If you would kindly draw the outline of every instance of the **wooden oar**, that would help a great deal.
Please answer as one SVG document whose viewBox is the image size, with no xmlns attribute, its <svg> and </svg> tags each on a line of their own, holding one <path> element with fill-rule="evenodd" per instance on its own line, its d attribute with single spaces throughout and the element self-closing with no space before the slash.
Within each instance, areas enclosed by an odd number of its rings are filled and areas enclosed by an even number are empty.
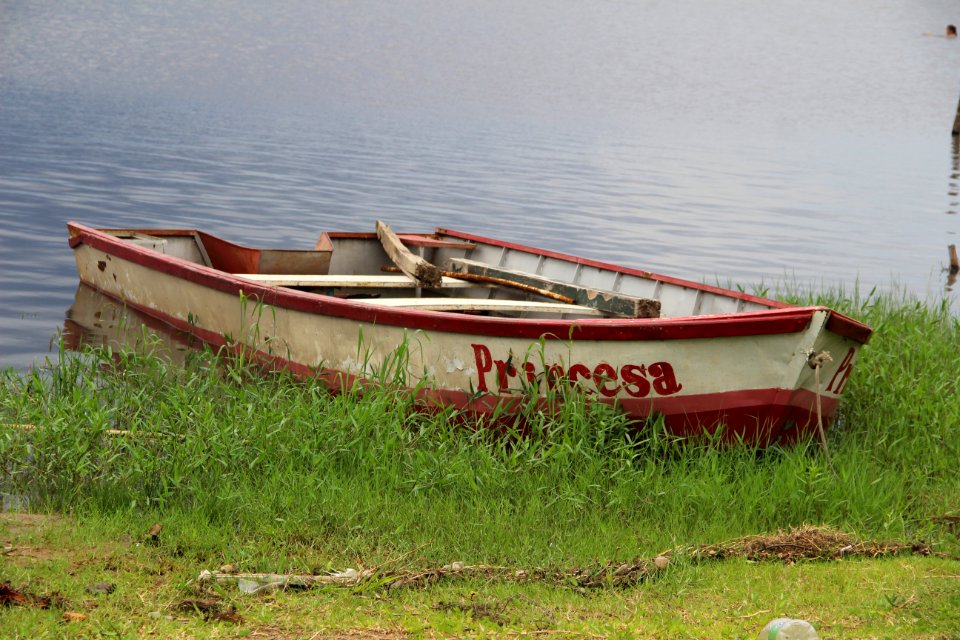
<svg viewBox="0 0 960 640">
<path fill-rule="evenodd" d="M 455 272 L 451 271 L 440 271 L 443 277 L 486 284 L 496 285 L 515 289 L 536 295 L 548 298 L 567 304 L 574 304 L 573 298 L 547 290 L 511 280 L 479 274 Z M 386 266 L 381 268 L 383 272 L 394 273 L 402 271 L 397 267 Z"/>
<path fill-rule="evenodd" d="M 471 275 L 503 279 L 504 281 L 527 285 L 543 291 L 545 295 L 549 293 L 561 295 L 575 304 L 596 308 L 608 313 L 630 318 L 657 318 L 660 314 L 661 303 L 655 300 L 626 295 L 616 292 L 555 280 L 539 275 L 512 270 L 462 258 L 450 258 L 449 265 L 451 277 L 467 280 Z"/>
</svg>

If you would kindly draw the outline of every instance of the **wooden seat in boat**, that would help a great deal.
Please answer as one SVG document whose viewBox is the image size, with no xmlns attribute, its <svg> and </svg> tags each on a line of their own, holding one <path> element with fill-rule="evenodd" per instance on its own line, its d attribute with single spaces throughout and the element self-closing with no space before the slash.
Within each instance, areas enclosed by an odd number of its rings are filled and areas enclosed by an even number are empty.
<svg viewBox="0 0 960 640">
<path fill-rule="evenodd" d="M 239 273 L 232 275 L 267 285 L 273 286 L 296 287 L 355 288 L 415 288 L 422 285 L 405 275 L 328 275 L 306 274 L 249 274 Z M 462 288 L 484 286 L 454 278 L 443 278 L 441 288 Z"/>
<path fill-rule="evenodd" d="M 602 316 L 603 312 L 598 309 L 579 305 L 550 302 L 501 299 L 435 297 L 437 298 L 374 298 L 356 299 L 351 301 L 365 304 L 424 310 L 472 312 L 488 311 L 517 313 L 521 312 L 540 313 L 568 313 L 581 315 Z"/>
</svg>

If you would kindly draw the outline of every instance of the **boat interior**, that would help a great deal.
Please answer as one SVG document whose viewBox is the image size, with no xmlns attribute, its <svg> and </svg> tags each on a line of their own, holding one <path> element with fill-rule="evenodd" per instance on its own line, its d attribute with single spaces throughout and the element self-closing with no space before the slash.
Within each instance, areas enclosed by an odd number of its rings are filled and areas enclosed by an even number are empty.
<svg viewBox="0 0 960 640">
<path fill-rule="evenodd" d="M 377 233 L 322 233 L 313 250 L 256 249 L 238 245 L 199 231 L 150 230 L 146 231 L 106 230 L 113 235 L 136 245 L 269 286 L 284 287 L 389 307 L 526 318 L 645 318 L 699 316 L 768 310 L 780 304 L 713 287 L 627 269 L 620 269 L 549 252 L 540 252 L 441 230 L 433 234 L 397 234 L 378 220 Z"/>
</svg>

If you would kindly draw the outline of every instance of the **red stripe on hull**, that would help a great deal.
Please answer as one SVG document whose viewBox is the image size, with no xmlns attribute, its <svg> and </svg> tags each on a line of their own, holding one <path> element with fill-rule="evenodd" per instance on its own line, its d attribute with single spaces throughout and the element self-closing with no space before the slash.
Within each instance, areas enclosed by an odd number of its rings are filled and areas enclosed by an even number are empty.
<svg viewBox="0 0 960 640">
<path fill-rule="evenodd" d="M 814 435 L 817 427 L 816 394 L 806 390 L 789 390 L 773 388 L 735 391 L 654 399 L 617 401 L 616 405 L 633 420 L 641 423 L 661 417 L 668 432 L 680 437 L 696 437 L 715 433 L 721 428 L 720 441 L 728 443 L 745 443 L 763 447 L 779 444 L 792 444 Z M 428 390 L 420 393 L 421 399 L 436 406 L 452 406 L 477 415 L 516 414 L 528 400 L 517 396 L 486 396 L 477 400 L 463 391 L 441 390 Z M 825 428 L 831 421 L 839 404 L 838 399 L 822 396 L 821 401 Z M 544 400 L 539 403 L 541 409 L 547 408 Z M 611 403 L 606 398 L 600 402 Z"/>
</svg>

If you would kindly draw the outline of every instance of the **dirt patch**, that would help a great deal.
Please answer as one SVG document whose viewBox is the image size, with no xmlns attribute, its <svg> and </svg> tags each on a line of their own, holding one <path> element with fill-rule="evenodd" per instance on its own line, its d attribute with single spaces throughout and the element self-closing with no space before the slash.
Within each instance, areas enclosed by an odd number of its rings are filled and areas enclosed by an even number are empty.
<svg viewBox="0 0 960 640">
<path fill-rule="evenodd" d="M 455 611 L 465 613 L 469 615 L 476 620 L 486 619 L 500 626 L 507 624 L 511 621 L 507 613 L 507 607 L 506 603 L 500 602 L 486 602 L 473 600 L 469 602 L 450 602 L 440 601 L 434 607 L 435 609 L 446 612 Z"/>
<path fill-rule="evenodd" d="M 206 620 L 211 620 L 229 622 L 236 624 L 243 622 L 233 605 L 223 603 L 219 598 L 193 598 L 183 600 L 174 607 L 178 611 L 200 615 Z"/>
<path fill-rule="evenodd" d="M 313 637 L 329 640 L 401 640 L 411 637 L 411 634 L 401 629 L 374 629 L 355 629 L 327 630 L 317 631 Z"/>
<path fill-rule="evenodd" d="M 307 639 L 342 640 L 403 640 L 413 635 L 401 629 L 346 629 L 290 630 L 271 625 L 264 625 L 244 630 L 250 632 L 244 637 L 259 640 L 303 640 Z"/>
<path fill-rule="evenodd" d="M 774 534 L 748 536 L 717 544 L 697 547 L 689 551 L 689 556 L 695 560 L 708 560 L 740 557 L 755 561 L 778 561 L 793 563 L 803 560 L 823 560 L 856 557 L 873 558 L 903 554 L 930 555 L 930 547 L 920 543 L 862 541 L 847 533 L 827 527 L 803 526 Z"/>
<path fill-rule="evenodd" d="M 0 540 L 0 558 L 33 561 L 46 561 L 59 556 L 63 554 L 63 549 L 55 549 L 15 544 L 15 540 L 22 538 L 26 539 L 41 534 L 62 521 L 61 516 L 18 512 L 0 512 L 0 533 L 5 534 L 4 538 Z"/>
<path fill-rule="evenodd" d="M 34 607 L 43 609 L 47 609 L 51 607 L 63 608 L 67 608 L 68 603 L 61 595 L 57 593 L 46 595 L 40 595 L 31 593 L 24 589 L 17 589 L 8 583 L 0 583 L 0 607 L 19 606 Z"/>
<path fill-rule="evenodd" d="M 54 515 L 38 514 L 18 512 L 0 512 L 0 530 L 5 529 L 9 531 L 11 535 L 21 535 L 44 530 L 61 520 L 60 516 Z"/>
<path fill-rule="evenodd" d="M 309 637 L 303 630 L 294 631 L 288 630 L 272 625 L 262 625 L 254 628 L 244 629 L 249 632 L 245 637 L 250 639 L 261 640 L 302 640 Z"/>
<path fill-rule="evenodd" d="M 31 560 L 35 560 L 44 561 L 49 560 L 59 555 L 47 549 L 32 547 L 20 547 L 4 545 L 0 553 L 3 557 L 12 558 L 21 558 Z"/>
</svg>

